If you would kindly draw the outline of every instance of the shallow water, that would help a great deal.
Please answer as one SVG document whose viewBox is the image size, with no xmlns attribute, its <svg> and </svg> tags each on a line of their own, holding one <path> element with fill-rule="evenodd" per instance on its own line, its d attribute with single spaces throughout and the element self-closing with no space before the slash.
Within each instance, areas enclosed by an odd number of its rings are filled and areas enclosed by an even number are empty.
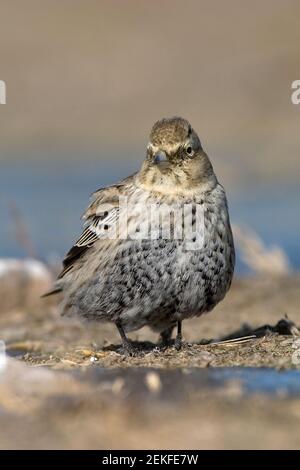
<svg viewBox="0 0 300 470">
<path fill-rule="evenodd" d="M 232 380 L 236 380 L 240 382 L 244 391 L 247 393 L 262 393 L 274 395 L 275 394 L 282 394 L 291 396 L 300 395 L 300 370 L 294 370 L 280 371 L 270 368 L 217 368 L 208 372 L 210 379 L 214 385 L 224 384 L 224 381 Z"/>
<path fill-rule="evenodd" d="M 88 449 L 143 448 L 214 449 L 251 448 L 264 449 L 299 448 L 299 372 L 275 372 L 265 369 L 243 369 L 237 368 L 169 370 L 142 368 L 108 370 L 97 366 L 84 371 L 62 371 L 48 370 L 43 367 L 27 367 L 19 361 L 11 360 L 5 374 L 0 374 L 1 388 L 1 412 L 0 447 L 6 449 L 16 448 L 35 449 L 69 449 L 84 448 Z"/>
<path fill-rule="evenodd" d="M 108 382 L 113 382 L 117 379 L 124 380 L 126 396 L 132 398 L 136 397 L 140 399 L 143 394 L 147 395 L 152 392 L 147 387 L 147 380 L 146 378 L 150 371 L 159 377 L 161 386 L 157 398 L 162 399 L 173 400 L 182 399 L 188 397 L 190 393 L 207 390 L 208 391 L 217 392 L 234 384 L 238 386 L 238 391 L 240 395 L 263 394 L 274 396 L 295 397 L 300 395 L 300 371 L 296 370 L 278 371 L 271 368 L 231 367 L 209 368 L 205 369 L 197 368 L 189 368 L 182 370 L 178 369 L 172 370 L 163 370 L 143 368 L 133 369 L 105 369 L 97 367 L 89 370 L 84 373 L 74 373 L 81 380 L 95 383 Z"/>
</svg>

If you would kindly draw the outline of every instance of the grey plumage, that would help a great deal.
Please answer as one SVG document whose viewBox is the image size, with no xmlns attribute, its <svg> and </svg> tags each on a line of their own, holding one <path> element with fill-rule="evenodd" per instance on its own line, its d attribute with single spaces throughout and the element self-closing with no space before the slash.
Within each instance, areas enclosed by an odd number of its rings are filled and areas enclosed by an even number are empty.
<svg viewBox="0 0 300 470">
<path fill-rule="evenodd" d="M 75 315 L 83 318 L 115 322 L 122 336 L 125 331 L 135 330 L 147 325 L 167 337 L 176 323 L 193 316 L 198 316 L 211 310 L 224 297 L 230 286 L 233 274 L 235 258 L 225 192 L 217 180 L 209 159 L 203 150 L 199 138 L 187 121 L 181 118 L 172 118 L 156 122 L 151 132 L 146 158 L 140 171 L 115 185 L 96 191 L 84 216 L 85 226 L 83 234 L 64 259 L 64 268 L 55 286 L 63 291 L 64 297 L 61 307 L 63 314 Z M 161 233 L 164 218 L 160 219 L 158 239 L 154 239 L 144 236 L 148 229 L 149 206 L 158 207 L 166 205 L 175 211 L 181 211 L 184 205 L 188 205 L 193 227 L 195 223 L 194 207 L 201 207 L 204 215 L 204 242 L 200 249 L 188 249 L 184 237 L 179 239 L 174 236 L 174 218 L 169 238 L 165 238 Z M 120 197 L 127 197 L 128 211 L 128 236 L 122 236 L 122 215 L 120 211 Z M 111 230 L 116 232 L 114 237 L 107 237 Z M 141 209 L 138 213 L 133 210 L 137 205 Z M 124 334 L 124 346 L 129 346 Z M 161 152 L 165 158 L 161 160 Z"/>
</svg>

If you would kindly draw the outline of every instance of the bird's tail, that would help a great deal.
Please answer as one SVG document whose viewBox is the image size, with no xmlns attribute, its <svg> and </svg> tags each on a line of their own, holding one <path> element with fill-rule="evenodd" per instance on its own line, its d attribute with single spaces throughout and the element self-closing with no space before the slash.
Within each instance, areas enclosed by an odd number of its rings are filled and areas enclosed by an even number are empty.
<svg viewBox="0 0 300 470">
<path fill-rule="evenodd" d="M 53 289 L 52 290 L 47 292 L 41 296 L 41 298 L 45 298 L 59 293 L 62 292 L 62 288 L 61 287 L 57 287 Z"/>
</svg>

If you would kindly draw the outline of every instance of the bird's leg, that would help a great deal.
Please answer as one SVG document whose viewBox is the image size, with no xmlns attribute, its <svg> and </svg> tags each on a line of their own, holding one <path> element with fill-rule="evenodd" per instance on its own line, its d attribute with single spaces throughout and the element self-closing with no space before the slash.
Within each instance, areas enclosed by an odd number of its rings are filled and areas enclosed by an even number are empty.
<svg viewBox="0 0 300 470">
<path fill-rule="evenodd" d="M 133 356 L 135 352 L 135 349 L 128 338 L 127 338 L 124 330 L 122 326 L 121 322 L 117 321 L 116 324 L 118 330 L 122 340 L 122 344 L 124 353 L 128 355 Z"/>
<path fill-rule="evenodd" d="M 181 349 L 182 345 L 182 323 L 183 322 L 179 321 L 177 323 L 177 334 L 175 340 L 175 347 L 178 352 Z"/>
<path fill-rule="evenodd" d="M 172 326 L 168 328 L 167 328 L 160 333 L 159 341 L 159 345 L 163 348 L 170 346 L 173 329 L 174 327 Z"/>
</svg>

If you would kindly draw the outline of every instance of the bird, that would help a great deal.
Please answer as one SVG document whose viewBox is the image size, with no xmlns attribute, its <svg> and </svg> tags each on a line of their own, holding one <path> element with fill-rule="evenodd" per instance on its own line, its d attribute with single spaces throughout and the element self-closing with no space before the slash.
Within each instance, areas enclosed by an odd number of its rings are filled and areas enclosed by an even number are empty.
<svg viewBox="0 0 300 470">
<path fill-rule="evenodd" d="M 235 262 L 235 251 L 225 190 L 216 177 L 211 161 L 203 149 L 198 135 L 187 120 L 181 117 L 159 119 L 152 127 L 144 161 L 139 171 L 117 183 L 100 189 L 93 193 L 89 206 L 83 216 L 84 224 L 82 234 L 63 259 L 63 268 L 52 290 L 46 296 L 61 292 L 63 296 L 60 306 L 62 314 L 89 320 L 112 322 L 117 326 L 122 342 L 122 351 L 127 355 L 135 355 L 138 349 L 128 338 L 127 333 L 148 326 L 159 334 L 159 342 L 164 348 L 172 343 L 172 332 L 177 325 L 177 332 L 174 344 L 178 351 L 182 346 L 182 322 L 186 319 L 199 316 L 212 310 L 225 296 L 232 282 Z"/>
</svg>

